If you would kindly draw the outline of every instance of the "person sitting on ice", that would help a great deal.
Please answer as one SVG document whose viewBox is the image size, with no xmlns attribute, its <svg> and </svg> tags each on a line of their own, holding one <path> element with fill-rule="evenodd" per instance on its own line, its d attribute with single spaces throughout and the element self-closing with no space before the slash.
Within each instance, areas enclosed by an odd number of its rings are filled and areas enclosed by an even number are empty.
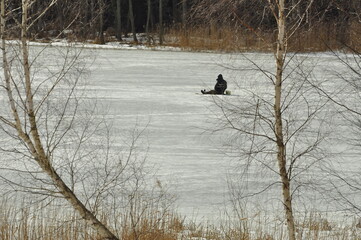
<svg viewBox="0 0 361 240">
<path fill-rule="evenodd" d="M 227 88 L 227 83 L 223 78 L 222 74 L 219 74 L 217 79 L 216 80 L 217 82 L 214 88 L 214 90 L 206 91 L 207 90 L 202 90 L 200 91 L 204 94 L 218 94 L 223 95 L 225 91 Z"/>
</svg>

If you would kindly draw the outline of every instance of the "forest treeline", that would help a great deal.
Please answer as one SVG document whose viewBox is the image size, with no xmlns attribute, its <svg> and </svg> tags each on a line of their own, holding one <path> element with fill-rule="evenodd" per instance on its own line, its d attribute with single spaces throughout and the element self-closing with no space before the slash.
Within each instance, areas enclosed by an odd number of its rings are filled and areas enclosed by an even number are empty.
<svg viewBox="0 0 361 240">
<path fill-rule="evenodd" d="M 65 37 L 77 40 L 95 40 L 99 43 L 104 43 L 113 39 L 121 40 L 125 36 L 133 37 L 134 42 L 138 41 L 135 33 L 147 33 L 148 43 L 158 43 L 162 44 L 164 40 L 169 43 L 171 38 L 173 44 L 184 46 L 198 45 L 199 48 L 217 48 L 226 49 L 231 46 L 243 49 L 267 49 L 274 43 L 274 31 L 276 24 L 272 12 L 267 6 L 267 0 L 248 0 L 241 1 L 229 0 L 227 5 L 216 0 L 57 0 L 38 1 L 31 6 L 31 11 L 34 13 L 53 2 L 55 3 L 44 16 L 31 27 L 30 32 L 32 38 L 39 39 L 58 37 Z M 295 25 L 289 24 L 289 28 L 297 26 L 300 30 L 294 37 L 290 47 L 299 50 L 324 50 L 329 46 L 344 44 L 357 47 L 361 44 L 359 38 L 361 31 L 361 0 L 314 0 L 312 6 L 303 1 L 290 0 L 288 4 L 292 11 L 290 18 L 295 20 Z M 12 18 L 21 17 L 20 1 L 6 1 L 10 6 Z M 20 29 L 14 29 L 7 37 L 16 37 Z M 174 37 L 166 39 L 170 35 Z"/>
</svg>

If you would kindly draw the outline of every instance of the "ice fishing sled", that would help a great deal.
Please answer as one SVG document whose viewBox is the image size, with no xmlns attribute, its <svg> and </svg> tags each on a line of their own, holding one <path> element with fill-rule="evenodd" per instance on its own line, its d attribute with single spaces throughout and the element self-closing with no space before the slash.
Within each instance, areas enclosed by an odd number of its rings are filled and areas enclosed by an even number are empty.
<svg viewBox="0 0 361 240">
<path fill-rule="evenodd" d="M 221 95 L 223 94 L 217 94 L 215 90 L 205 91 L 207 90 L 201 90 L 201 93 L 205 95 Z M 231 95 L 231 91 L 230 90 L 226 90 L 223 95 L 227 95 Z"/>
</svg>

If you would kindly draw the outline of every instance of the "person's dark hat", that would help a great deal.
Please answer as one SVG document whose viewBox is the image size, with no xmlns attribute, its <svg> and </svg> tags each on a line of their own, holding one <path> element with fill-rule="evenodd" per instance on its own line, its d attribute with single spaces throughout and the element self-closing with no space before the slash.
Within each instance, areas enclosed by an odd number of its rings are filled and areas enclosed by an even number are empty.
<svg viewBox="0 0 361 240">
<path fill-rule="evenodd" d="M 220 75 L 219 73 L 218 78 L 221 78 L 222 80 L 223 77 L 221 73 Z"/>
</svg>

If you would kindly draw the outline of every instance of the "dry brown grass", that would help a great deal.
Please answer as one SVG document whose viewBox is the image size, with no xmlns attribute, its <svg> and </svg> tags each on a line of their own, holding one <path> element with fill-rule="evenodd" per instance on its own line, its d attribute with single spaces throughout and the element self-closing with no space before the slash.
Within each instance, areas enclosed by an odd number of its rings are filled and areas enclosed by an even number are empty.
<svg viewBox="0 0 361 240">
<path fill-rule="evenodd" d="M 264 39 L 272 39 L 272 34 L 268 34 L 264 33 L 262 37 L 256 33 L 251 32 L 248 30 L 240 29 L 236 29 L 229 27 L 218 28 L 214 26 L 209 26 L 207 27 L 198 27 L 190 28 L 185 31 L 178 28 L 173 28 L 169 29 L 166 35 L 166 43 L 175 46 L 185 49 L 188 49 L 194 51 L 206 51 L 206 50 L 227 52 L 256 50 L 263 51 L 270 51 L 272 42 Z"/>
<path fill-rule="evenodd" d="M 194 51 L 205 51 L 209 50 L 214 51 L 230 52 L 239 51 L 252 51 L 271 52 L 275 44 L 275 32 L 268 32 L 255 29 L 249 29 L 232 27 L 228 26 L 224 27 L 217 27 L 210 25 L 205 26 L 189 28 L 185 31 L 178 27 L 173 27 L 168 30 L 166 36 L 166 44 Z M 331 24 L 325 23 L 316 25 L 310 28 L 300 28 L 295 34 L 291 36 L 288 42 L 288 50 L 294 52 L 316 52 L 343 49 L 345 44 L 361 52 L 361 24 L 353 21 L 347 29 L 343 29 Z"/>
<path fill-rule="evenodd" d="M 345 48 L 345 45 L 349 46 L 361 52 L 361 42 L 360 38 L 361 30 L 361 24 L 357 23 L 352 23 L 347 29 L 338 27 L 332 24 L 324 23 L 323 24 L 319 24 L 309 29 L 302 29 L 295 34 L 289 41 L 289 48 L 291 51 L 306 52 L 314 52 L 334 50 L 339 50 Z"/>
<path fill-rule="evenodd" d="M 126 213 L 118 219 L 120 224 L 118 228 L 113 230 L 123 240 L 277 240 L 286 240 L 285 227 L 281 219 L 271 222 L 262 218 L 250 220 L 241 219 L 241 222 L 224 222 L 219 226 L 214 226 L 207 223 L 199 223 L 186 221 L 182 218 L 175 214 L 169 213 L 160 215 L 159 211 L 149 211 L 142 216 L 135 225 Z M 27 240 L 95 240 L 99 238 L 95 232 L 80 219 L 77 215 L 58 206 L 50 206 L 34 205 L 28 208 L 11 206 L 8 202 L 3 202 L 0 206 L 0 240 L 12 240 L 16 239 Z M 318 214 L 311 214 L 297 225 L 299 239 L 328 240 L 352 240 L 361 239 L 360 232 L 356 229 L 355 224 L 347 227 L 340 227 Z M 105 221 L 109 221 L 104 214 L 102 218 Z"/>
<path fill-rule="evenodd" d="M 87 240 L 96 239 L 96 235 L 90 228 L 83 224 L 83 221 L 70 214 L 59 213 L 56 209 L 35 211 L 35 208 L 16 208 L 3 204 L 2 203 L 1 210 L 0 235 L 0 239 L 5 240 L 15 240 L 13 239 L 30 240 L 36 239 L 43 240 L 56 240 L 60 239 L 67 240 Z"/>
</svg>

